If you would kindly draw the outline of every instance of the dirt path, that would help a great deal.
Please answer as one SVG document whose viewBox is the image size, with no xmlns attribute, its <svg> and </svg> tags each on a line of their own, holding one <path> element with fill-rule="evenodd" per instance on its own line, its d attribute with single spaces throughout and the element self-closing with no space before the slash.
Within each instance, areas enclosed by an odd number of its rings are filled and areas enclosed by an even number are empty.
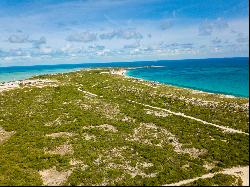
<svg viewBox="0 0 250 187">
<path fill-rule="evenodd" d="M 213 126 L 222 130 L 229 133 L 236 133 L 248 135 L 250 134 L 242 131 L 227 127 L 219 125 L 214 124 L 197 118 L 190 116 L 183 114 L 185 113 L 175 112 L 171 111 L 167 109 L 156 107 L 149 105 L 134 101 L 127 99 L 127 101 L 134 103 L 150 108 L 164 111 L 174 115 L 181 116 L 190 119 L 200 122 L 204 124 Z M 93 96 L 95 97 L 99 95 L 97 95 L 92 93 L 84 90 L 81 90 L 79 87 L 78 90 L 79 91 L 89 95 L 89 96 Z"/>
<path fill-rule="evenodd" d="M 209 173 L 204 175 L 200 177 L 198 177 L 191 179 L 184 180 L 176 183 L 162 185 L 165 186 L 178 186 L 187 184 L 195 181 L 199 179 L 202 179 L 211 178 L 215 175 L 220 173 L 223 174 L 234 175 L 241 178 L 243 182 L 242 186 L 249 186 L 249 166 L 244 166 L 246 167 L 235 167 L 222 170 L 224 171 L 213 173 Z"/>
<path fill-rule="evenodd" d="M 179 113 L 171 111 L 167 109 L 156 107 L 149 105 L 134 101 L 130 100 L 127 100 L 127 101 L 138 104 L 142 105 L 149 108 L 165 111 L 171 114 L 184 117 L 187 118 L 197 121 L 198 121 L 204 124 L 213 126 L 223 130 L 224 131 L 231 133 L 237 133 L 249 135 L 250 134 L 239 130 L 237 130 L 233 129 L 228 127 L 222 126 L 207 122 L 203 120 L 190 116 L 186 115 L 183 113 L 177 112 Z"/>
<path fill-rule="evenodd" d="M 78 91 L 82 92 L 88 95 L 88 96 L 92 96 L 95 97 L 99 95 L 97 95 L 92 93 L 84 90 L 82 90 L 79 88 L 78 87 Z"/>
</svg>

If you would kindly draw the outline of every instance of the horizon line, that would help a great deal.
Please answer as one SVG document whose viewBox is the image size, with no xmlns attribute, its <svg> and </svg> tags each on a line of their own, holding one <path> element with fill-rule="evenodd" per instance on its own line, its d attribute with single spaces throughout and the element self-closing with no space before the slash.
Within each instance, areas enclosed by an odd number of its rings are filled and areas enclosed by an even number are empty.
<svg viewBox="0 0 250 187">
<path fill-rule="evenodd" d="M 65 66 L 69 65 L 73 65 L 96 64 L 100 64 L 117 63 L 126 63 L 147 62 L 151 62 L 168 61 L 174 61 L 191 60 L 199 60 L 216 59 L 224 59 L 241 58 L 249 58 L 249 56 L 241 56 L 237 57 L 238 56 L 234 57 L 220 57 L 202 58 L 193 58 L 175 59 L 169 59 L 151 60 L 145 60 L 127 61 L 119 61 L 101 62 L 90 62 L 74 63 L 56 64 L 43 64 L 31 65 L 27 65 L 9 66 L 1 66 L 0 64 L 0 68 L 24 67 L 31 67 L 48 66 L 60 66 L 64 65 Z"/>
</svg>

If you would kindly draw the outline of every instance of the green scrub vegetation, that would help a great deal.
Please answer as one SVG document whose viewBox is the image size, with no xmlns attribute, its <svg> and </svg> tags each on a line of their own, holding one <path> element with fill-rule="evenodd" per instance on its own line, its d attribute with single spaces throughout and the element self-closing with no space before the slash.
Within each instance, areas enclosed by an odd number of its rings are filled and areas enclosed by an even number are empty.
<svg viewBox="0 0 250 187">
<path fill-rule="evenodd" d="M 249 132 L 247 98 L 228 98 L 218 94 L 197 93 L 192 90 L 149 82 L 117 75 L 109 75 L 109 69 L 93 69 L 61 74 L 36 76 L 31 79 L 47 79 L 55 82 L 54 86 L 49 85 L 40 87 L 26 85 L 12 90 L 0 92 L 0 125 L 2 134 L 10 132 L 13 133 L 0 144 L 0 185 L 114 185 L 161 185 L 173 183 L 201 176 L 205 174 L 221 171 L 226 168 L 249 165 L 249 136 L 245 134 Z M 218 174 L 212 178 L 201 179 L 189 185 L 226 185 L 241 184 L 234 176 Z M 243 133 L 231 133 L 210 125 L 186 117 L 175 115 L 159 109 L 150 108 L 145 105 L 166 109 L 177 113 L 179 112 L 207 122 L 245 132 Z"/>
</svg>

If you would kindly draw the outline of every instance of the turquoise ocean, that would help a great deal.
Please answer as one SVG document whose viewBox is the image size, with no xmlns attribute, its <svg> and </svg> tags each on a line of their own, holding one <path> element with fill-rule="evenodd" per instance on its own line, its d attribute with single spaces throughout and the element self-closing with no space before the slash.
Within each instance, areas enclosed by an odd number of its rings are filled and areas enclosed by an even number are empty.
<svg viewBox="0 0 250 187">
<path fill-rule="evenodd" d="M 68 64 L 50 65 L 26 66 L 0 67 L 0 82 L 3 82 L 26 79 L 36 75 L 58 73 L 68 72 L 78 70 L 84 68 L 109 67 L 145 67 L 128 70 L 127 75 L 134 77 L 157 82 L 204 91 L 215 93 L 219 93 L 243 97 L 249 97 L 249 57 L 242 57 L 240 58 L 222 58 L 200 59 L 176 60 L 145 61 L 129 62 L 96 63 L 82 64 Z M 159 67 L 149 68 L 143 66 L 161 66 Z"/>
</svg>

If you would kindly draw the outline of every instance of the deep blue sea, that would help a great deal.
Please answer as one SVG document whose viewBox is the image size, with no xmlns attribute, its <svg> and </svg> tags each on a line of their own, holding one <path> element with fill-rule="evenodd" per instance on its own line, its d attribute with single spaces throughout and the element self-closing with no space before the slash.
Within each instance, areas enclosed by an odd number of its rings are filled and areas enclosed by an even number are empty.
<svg viewBox="0 0 250 187">
<path fill-rule="evenodd" d="M 235 58 L 201 59 L 179 60 L 142 61 L 138 62 L 124 62 L 80 64 L 49 65 L 29 66 L 0 67 L 0 82 L 4 82 L 28 78 L 35 75 L 56 73 L 69 72 L 84 68 L 107 67 L 121 67 L 156 66 L 163 66 L 165 67 L 151 68 L 140 68 L 131 70 L 127 72 L 127 75 L 152 81 L 169 84 L 177 86 L 191 88 L 209 92 L 226 94 L 244 97 L 249 97 L 249 58 L 245 57 L 243 58 Z"/>
</svg>

